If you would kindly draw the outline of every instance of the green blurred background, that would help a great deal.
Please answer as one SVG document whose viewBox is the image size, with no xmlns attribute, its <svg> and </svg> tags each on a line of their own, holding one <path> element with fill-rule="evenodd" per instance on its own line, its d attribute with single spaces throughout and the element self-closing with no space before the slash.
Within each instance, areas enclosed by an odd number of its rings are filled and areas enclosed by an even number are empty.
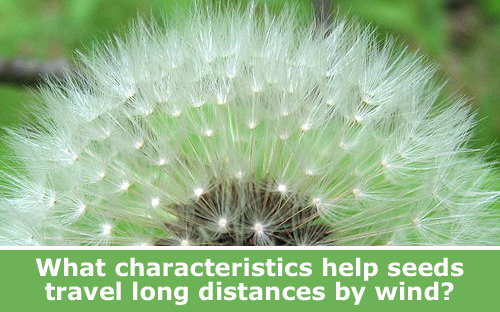
<svg viewBox="0 0 500 312">
<path fill-rule="evenodd" d="M 413 49 L 427 55 L 440 65 L 440 75 L 449 79 L 448 93 L 453 94 L 462 94 L 468 97 L 480 117 L 472 146 L 483 147 L 500 141 L 500 0 L 332 0 L 332 9 L 341 15 L 354 16 L 363 23 L 375 25 L 381 35 L 393 34 Z M 77 49 L 84 51 L 113 33 L 123 33 L 128 23 L 136 18 L 137 14 L 161 16 L 181 12 L 187 10 L 194 1 L 185 0 L 0 0 L 0 58 L 23 58 L 43 60 L 72 59 Z M 0 84 L 0 127 L 11 126 L 20 123 L 24 114 L 34 102 L 34 96 L 23 85 Z M 313 9 L 312 0 L 299 0 L 299 18 L 308 20 Z M 278 8 L 289 0 L 262 0 L 258 2 Z M 488 157 L 493 160 L 500 160 L 499 148 L 494 147 L 488 150 Z M 5 147 L 0 144 L 0 158 L 5 152 Z M 227 0 L 223 2 L 237 2 L 232 0 Z"/>
</svg>

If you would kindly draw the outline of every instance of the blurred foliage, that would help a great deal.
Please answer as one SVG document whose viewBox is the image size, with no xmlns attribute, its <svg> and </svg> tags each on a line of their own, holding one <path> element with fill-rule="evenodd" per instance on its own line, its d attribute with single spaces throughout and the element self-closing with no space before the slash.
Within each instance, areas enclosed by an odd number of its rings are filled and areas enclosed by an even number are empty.
<svg viewBox="0 0 500 312">
<path fill-rule="evenodd" d="M 381 35 L 394 34 L 413 49 L 419 49 L 440 64 L 443 76 L 450 79 L 449 94 L 463 94 L 470 98 L 480 117 L 479 125 L 474 146 L 483 146 L 500 141 L 500 0 L 333 0 L 333 9 L 341 15 L 354 16 L 359 20 L 376 26 Z M 110 35 L 124 33 L 127 25 L 139 15 L 171 16 L 181 16 L 194 1 L 190 0 L 0 0 L 0 57 L 22 57 L 42 59 L 72 58 L 75 50 L 85 50 Z M 23 87 L 0 85 L 0 127 L 18 124 L 23 113 L 33 100 L 33 95 Z M 297 0 L 300 19 L 307 20 L 312 9 L 310 0 Z M 273 8 L 280 8 L 287 0 L 260 0 Z M 488 152 L 491 158 L 500 160 L 499 148 L 493 148 Z M 0 144 L 0 157 L 4 149 Z M 237 1 L 228 0 L 224 3 Z M 216 0 L 206 0 L 221 3 Z"/>
</svg>

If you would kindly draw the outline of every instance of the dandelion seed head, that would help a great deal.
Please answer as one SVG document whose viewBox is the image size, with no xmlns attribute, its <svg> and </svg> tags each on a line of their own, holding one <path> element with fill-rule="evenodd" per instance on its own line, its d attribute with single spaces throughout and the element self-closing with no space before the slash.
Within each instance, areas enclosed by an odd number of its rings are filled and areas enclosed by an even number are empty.
<svg viewBox="0 0 500 312">
<path fill-rule="evenodd" d="M 435 68 L 418 56 L 402 51 L 392 39 L 378 41 L 372 29 L 344 20 L 335 20 L 324 30 L 296 22 L 292 5 L 276 15 L 266 10 L 257 10 L 255 2 L 247 7 L 216 8 L 199 5 L 180 23 L 137 22 L 126 35 L 78 57 L 78 73 L 70 74 L 61 82 L 48 82 L 38 91 L 42 106 L 35 123 L 9 130 L 5 140 L 12 152 L 15 170 L 2 173 L 0 199 L 0 245 L 178 245 L 239 246 L 272 245 L 500 245 L 500 221 L 492 206 L 500 199 L 500 191 L 494 187 L 495 169 L 478 152 L 466 148 L 475 122 L 464 99 L 442 99 L 442 86 L 434 76 Z"/>
</svg>

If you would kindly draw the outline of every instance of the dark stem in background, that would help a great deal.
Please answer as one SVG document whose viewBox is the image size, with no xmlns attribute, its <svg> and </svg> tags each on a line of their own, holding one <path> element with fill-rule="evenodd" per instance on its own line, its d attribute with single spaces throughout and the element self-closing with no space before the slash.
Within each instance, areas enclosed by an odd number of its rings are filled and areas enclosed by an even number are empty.
<svg viewBox="0 0 500 312">
<path fill-rule="evenodd" d="M 65 71 L 72 69 L 68 61 L 62 59 L 58 60 L 42 62 L 42 61 L 19 59 L 16 58 L 12 59 L 5 59 L 0 57 L 0 83 L 6 83 L 18 85 L 24 85 L 31 86 L 36 85 L 43 81 L 43 78 L 49 75 L 56 78 L 62 78 Z"/>
</svg>

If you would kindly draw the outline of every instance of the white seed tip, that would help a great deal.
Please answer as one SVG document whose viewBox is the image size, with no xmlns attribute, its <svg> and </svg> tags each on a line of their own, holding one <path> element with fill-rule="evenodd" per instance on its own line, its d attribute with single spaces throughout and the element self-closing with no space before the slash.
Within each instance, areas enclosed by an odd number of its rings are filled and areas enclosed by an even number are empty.
<svg viewBox="0 0 500 312">
<path fill-rule="evenodd" d="M 195 190 L 194 188 L 194 193 L 196 197 L 200 197 L 204 192 L 203 188 L 196 188 Z"/>
<path fill-rule="evenodd" d="M 259 234 L 263 233 L 263 225 L 261 223 L 257 223 L 254 225 L 254 229 L 257 234 Z"/>
<path fill-rule="evenodd" d="M 204 136 L 209 137 L 213 136 L 214 132 L 212 129 L 206 129 L 203 133 Z"/>
<path fill-rule="evenodd" d="M 283 139 L 283 141 L 288 139 L 289 135 L 287 134 L 280 134 L 279 137 L 282 141 Z"/>
<path fill-rule="evenodd" d="M 308 176 L 314 175 L 314 171 L 311 169 L 307 169 L 304 171 L 306 175 L 310 175 Z"/>
<path fill-rule="evenodd" d="M 137 141 L 134 145 L 134 146 L 136 149 L 140 149 L 142 148 L 144 143 L 141 141 Z"/>
<path fill-rule="evenodd" d="M 279 184 L 277 188 L 278 192 L 283 193 L 284 193 L 288 190 L 287 189 L 286 185 L 282 184 Z"/>
<path fill-rule="evenodd" d="M 219 105 L 223 105 L 227 103 L 226 97 L 222 95 L 218 95 L 217 98 L 217 104 Z"/>
<path fill-rule="evenodd" d="M 414 218 L 412 222 L 414 226 L 419 227 L 420 225 L 420 220 L 418 218 Z"/>
<path fill-rule="evenodd" d="M 79 211 L 80 215 L 84 214 L 85 213 L 87 209 L 87 205 L 83 203 L 79 205 Z"/>
<path fill-rule="evenodd" d="M 256 128 L 257 124 L 255 121 L 250 121 L 248 124 L 249 129 L 253 129 L 252 130 Z"/>
<path fill-rule="evenodd" d="M 218 222 L 218 226 L 221 228 L 226 228 L 227 224 L 227 220 L 225 218 L 221 218 Z"/>
<path fill-rule="evenodd" d="M 183 241 L 182 239 L 180 243 L 181 245 L 182 246 L 188 246 L 190 245 L 189 240 L 185 239 Z"/>
<path fill-rule="evenodd" d="M 131 184 L 127 181 L 123 182 L 120 186 L 120 190 L 123 191 L 127 191 L 129 188 Z"/>
<path fill-rule="evenodd" d="M 157 163 L 159 166 L 163 166 L 167 164 L 167 160 L 164 158 L 160 158 Z"/>
<path fill-rule="evenodd" d="M 55 205 L 57 201 L 55 197 L 51 197 L 53 198 L 50 198 L 49 203 L 50 206 L 54 206 Z"/>
<path fill-rule="evenodd" d="M 110 224 L 104 224 L 102 227 L 102 231 L 104 235 L 110 235 L 112 231 L 112 225 Z"/>
<path fill-rule="evenodd" d="M 199 108 L 203 106 L 205 103 L 204 101 L 198 100 L 200 101 L 195 101 L 193 104 L 193 105 L 195 108 Z"/>
<path fill-rule="evenodd" d="M 158 207 L 160 203 L 160 199 L 158 198 L 152 198 L 151 201 L 151 206 L 154 208 Z"/>
<path fill-rule="evenodd" d="M 300 129 L 304 132 L 305 132 L 311 129 L 311 128 L 309 124 L 305 124 L 300 127 Z"/>
</svg>

